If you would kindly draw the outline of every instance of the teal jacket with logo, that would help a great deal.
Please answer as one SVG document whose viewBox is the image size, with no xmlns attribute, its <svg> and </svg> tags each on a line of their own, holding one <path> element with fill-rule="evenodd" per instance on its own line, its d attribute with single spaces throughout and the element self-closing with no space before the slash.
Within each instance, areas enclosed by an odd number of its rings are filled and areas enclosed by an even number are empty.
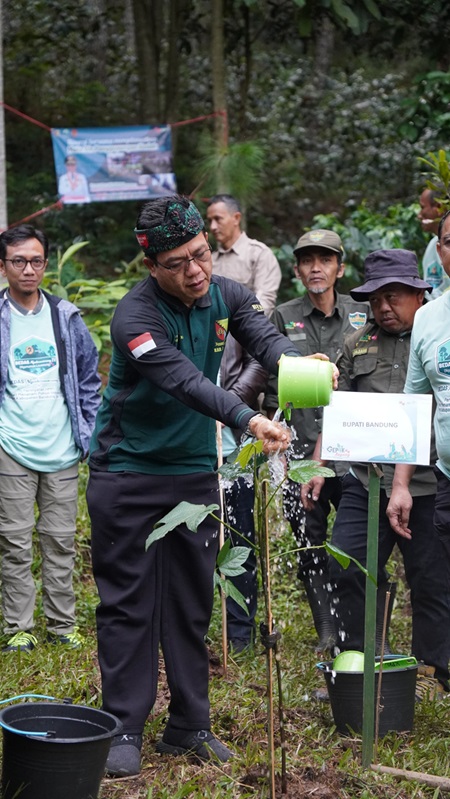
<svg viewBox="0 0 450 799">
<path fill-rule="evenodd" d="M 113 351 L 109 380 L 98 415 L 91 446 L 90 465 L 93 469 L 112 471 L 133 471 L 150 474 L 177 474 L 213 471 L 217 460 L 215 430 L 215 419 L 231 427 L 243 430 L 255 412 L 235 395 L 220 388 L 216 384 L 227 333 L 231 333 L 270 373 L 277 373 L 280 354 L 299 356 L 296 347 L 268 321 L 255 295 L 237 282 L 213 275 L 208 293 L 189 308 L 176 298 L 163 291 L 151 276 L 137 285 L 118 303 L 111 327 Z"/>
</svg>

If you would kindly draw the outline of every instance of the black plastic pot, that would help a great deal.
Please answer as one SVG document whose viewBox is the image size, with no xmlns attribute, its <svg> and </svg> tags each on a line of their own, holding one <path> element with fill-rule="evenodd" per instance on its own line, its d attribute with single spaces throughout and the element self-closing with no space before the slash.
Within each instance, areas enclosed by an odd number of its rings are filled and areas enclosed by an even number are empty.
<svg viewBox="0 0 450 799">
<path fill-rule="evenodd" d="M 0 723 L 3 727 L 2 799 L 97 799 L 101 780 L 103 776 L 112 736 L 120 733 L 122 724 L 115 716 L 87 706 L 67 704 L 30 702 L 9 707 L 0 712 Z M 45 736 L 38 737 L 32 733 L 48 733 Z"/>
<path fill-rule="evenodd" d="M 394 669 L 386 669 L 382 674 L 379 723 L 379 734 L 382 738 L 388 731 L 408 731 L 412 729 L 414 720 L 415 698 L 415 691 L 417 672 L 417 665 L 412 665 L 404 668 Z M 334 720 L 338 732 L 348 736 L 353 732 L 362 733 L 363 699 L 363 680 L 364 676 L 362 672 L 339 671 L 333 671 L 332 662 L 318 664 L 318 668 L 323 672 L 326 682 Z M 375 672 L 375 704 L 377 697 L 379 673 Z"/>
</svg>

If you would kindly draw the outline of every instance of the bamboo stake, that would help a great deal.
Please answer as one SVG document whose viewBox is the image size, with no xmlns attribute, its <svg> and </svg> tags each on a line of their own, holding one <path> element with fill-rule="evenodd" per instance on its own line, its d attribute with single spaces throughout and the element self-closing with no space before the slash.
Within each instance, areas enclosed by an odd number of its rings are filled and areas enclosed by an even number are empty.
<svg viewBox="0 0 450 799">
<path fill-rule="evenodd" d="M 220 590 L 221 598 L 222 632 L 222 651 L 224 676 L 227 677 L 227 661 L 228 651 L 227 628 L 226 595 L 222 589 Z M 219 527 L 219 548 L 223 547 L 225 538 L 224 533 L 224 526 L 223 521 L 225 510 L 224 490 L 220 482 L 220 474 L 219 476 L 219 494 L 221 511 L 220 515 L 221 519 Z M 217 453 L 218 469 L 223 465 L 222 427 L 220 422 L 216 421 L 216 433 Z"/>
<path fill-rule="evenodd" d="M 371 764 L 370 769 L 381 774 L 385 774 L 407 780 L 421 782 L 426 785 L 437 788 L 441 790 L 450 792 L 450 778 L 442 777 L 435 775 L 431 775 L 420 772 L 411 771 L 384 766 L 376 764 Z"/>
<path fill-rule="evenodd" d="M 265 600 L 267 635 L 271 635 L 273 626 L 273 619 L 271 603 L 270 564 L 270 557 L 268 527 L 267 512 L 267 483 L 264 479 L 261 484 L 262 502 L 262 507 L 259 508 L 259 514 L 261 522 L 261 531 L 263 539 L 261 550 L 264 561 L 262 571 Z M 274 739 L 274 720 L 273 697 L 273 651 L 271 647 L 266 647 L 267 694 L 268 722 L 269 776 L 270 783 L 269 787 L 271 799 L 275 799 L 275 762 Z"/>
<path fill-rule="evenodd" d="M 383 672 L 384 652 L 387 628 L 388 611 L 391 594 L 391 585 L 389 582 L 388 586 L 388 590 L 386 591 L 382 630 L 380 653 L 380 658 L 377 689 L 377 695 L 375 721 L 374 752 L 374 759 L 377 760 L 377 756 L 379 732 L 379 720 L 381 709 L 381 693 Z"/>
</svg>

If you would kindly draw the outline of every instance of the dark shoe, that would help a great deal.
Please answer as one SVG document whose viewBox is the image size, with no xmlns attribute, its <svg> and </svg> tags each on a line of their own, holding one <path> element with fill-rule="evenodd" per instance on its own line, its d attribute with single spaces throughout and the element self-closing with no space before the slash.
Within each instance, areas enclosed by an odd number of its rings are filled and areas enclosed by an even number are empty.
<svg viewBox="0 0 450 799">
<path fill-rule="evenodd" d="M 142 735 L 132 734 L 123 734 L 115 736 L 112 740 L 106 764 L 106 774 L 111 777 L 120 777 L 133 776 L 140 773 L 142 739 Z"/>
<path fill-rule="evenodd" d="M 2 651 L 6 652 L 23 651 L 30 652 L 34 649 L 38 642 L 36 637 L 27 631 L 19 631 L 10 638 Z"/>
<path fill-rule="evenodd" d="M 233 757 L 234 753 L 228 748 L 208 730 L 202 730 L 188 731 L 179 729 L 167 728 L 162 739 L 158 741 L 155 748 L 157 753 L 164 754 L 169 754 L 177 756 L 182 755 L 193 755 L 202 760 L 218 760 L 221 762 L 226 762 Z"/>
<path fill-rule="evenodd" d="M 228 643 L 229 647 L 230 654 L 249 653 L 252 648 L 252 644 L 251 640 L 243 638 L 231 638 Z"/>
<path fill-rule="evenodd" d="M 83 636 L 75 629 L 73 632 L 62 634 L 58 634 L 49 632 L 47 635 L 47 641 L 54 645 L 61 644 L 66 646 L 72 649 L 77 649 L 81 648 L 84 642 Z"/>
</svg>

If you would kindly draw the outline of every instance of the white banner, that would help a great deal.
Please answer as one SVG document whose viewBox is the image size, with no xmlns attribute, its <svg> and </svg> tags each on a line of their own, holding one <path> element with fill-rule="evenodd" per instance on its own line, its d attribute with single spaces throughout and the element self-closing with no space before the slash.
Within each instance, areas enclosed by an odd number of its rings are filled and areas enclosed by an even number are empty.
<svg viewBox="0 0 450 799">
<path fill-rule="evenodd" d="M 327 460 L 358 462 L 393 463 L 403 463 L 428 465 L 430 461 L 430 448 L 432 401 L 432 395 L 375 393 L 335 391 L 330 404 L 324 408 L 321 458 Z"/>
</svg>

